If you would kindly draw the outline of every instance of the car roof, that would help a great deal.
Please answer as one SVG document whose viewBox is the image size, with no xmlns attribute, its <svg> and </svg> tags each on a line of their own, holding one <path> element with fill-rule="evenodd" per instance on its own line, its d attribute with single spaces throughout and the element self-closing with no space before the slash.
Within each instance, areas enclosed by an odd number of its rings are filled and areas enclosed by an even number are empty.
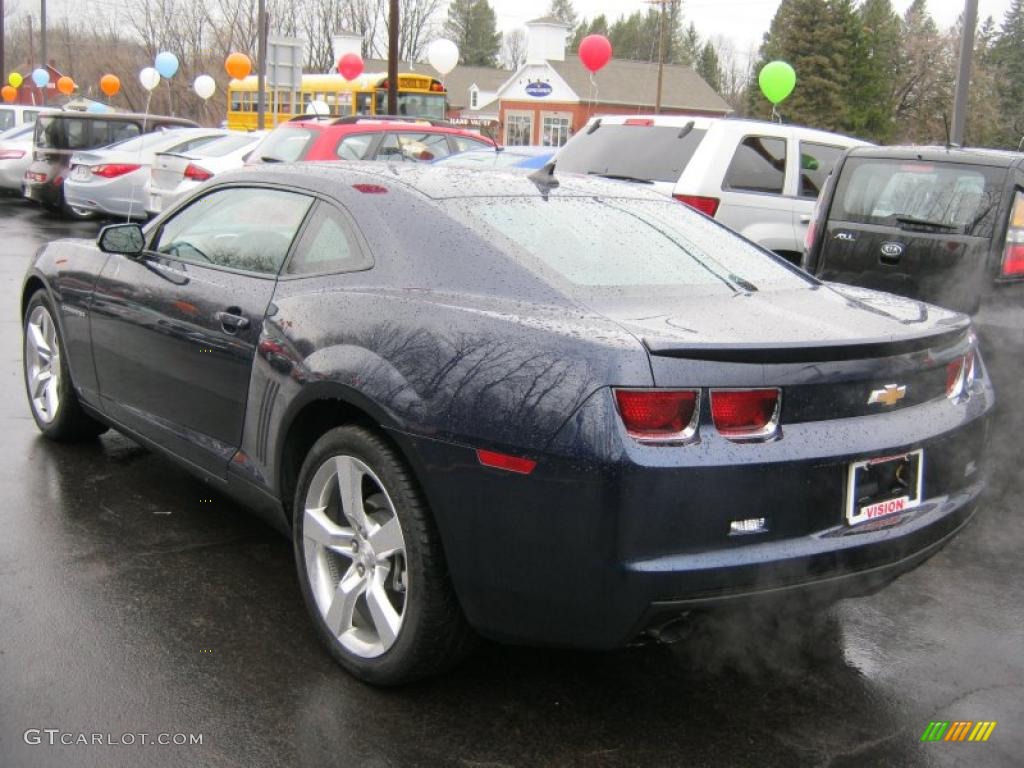
<svg viewBox="0 0 1024 768">
<path fill-rule="evenodd" d="M 169 123 L 186 127 L 199 127 L 196 122 L 183 118 L 141 113 L 115 112 L 92 113 L 80 111 L 47 109 L 41 111 L 39 118 L 58 118 L 115 121 L 129 121 L 149 123 Z"/>
<path fill-rule="evenodd" d="M 905 145 L 901 146 L 869 147 L 857 147 L 850 153 L 858 157 L 876 158 L 880 159 L 887 158 L 905 160 L 917 160 L 931 162 L 950 162 L 1005 167 L 1012 167 L 1024 160 L 1024 154 L 1012 151 L 981 148 L 966 148 L 956 147 Z"/>
<path fill-rule="evenodd" d="M 418 119 L 414 117 L 406 118 L 396 118 L 368 116 L 353 120 L 349 118 L 327 118 L 312 116 L 304 116 L 276 126 L 277 128 L 286 127 L 313 128 L 334 134 L 359 133 L 391 131 L 409 131 L 461 135 L 480 139 L 489 143 L 494 143 L 490 139 L 470 130 L 427 118 Z"/>
<path fill-rule="evenodd" d="M 418 194 L 434 200 L 481 197 L 607 197 L 644 199 L 665 203 L 666 197 L 653 191 L 647 186 L 574 174 L 564 174 L 546 177 L 543 171 L 530 171 L 504 168 L 481 170 L 450 165 L 419 163 L 354 162 L 344 163 L 323 161 L 250 166 L 218 177 L 220 181 L 274 183 L 301 188 L 331 196 L 339 189 L 358 184 L 372 184 Z M 547 183 L 548 178 L 554 178 L 555 184 Z"/>
<path fill-rule="evenodd" d="M 730 131 L 739 134 L 743 134 L 753 130 L 770 132 L 779 135 L 794 136 L 809 140 L 815 139 L 828 143 L 839 143 L 845 146 L 870 145 L 866 141 L 858 138 L 799 125 L 743 118 L 702 116 L 698 115 L 634 114 L 622 115 L 597 115 L 588 120 L 588 126 L 599 119 L 603 124 L 614 125 L 621 125 L 629 121 L 651 121 L 654 126 L 682 127 L 691 123 L 698 129 L 707 130 L 714 126 L 718 130 Z"/>
</svg>

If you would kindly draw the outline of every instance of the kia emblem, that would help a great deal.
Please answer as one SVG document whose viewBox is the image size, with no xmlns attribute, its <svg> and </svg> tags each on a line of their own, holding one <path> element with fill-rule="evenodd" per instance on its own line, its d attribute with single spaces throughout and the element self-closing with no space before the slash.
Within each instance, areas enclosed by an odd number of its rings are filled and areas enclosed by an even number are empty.
<svg viewBox="0 0 1024 768">
<path fill-rule="evenodd" d="M 881 245 L 881 254 L 886 257 L 891 258 L 898 258 L 903 254 L 905 247 L 902 243 L 896 242 L 886 242 Z"/>
</svg>

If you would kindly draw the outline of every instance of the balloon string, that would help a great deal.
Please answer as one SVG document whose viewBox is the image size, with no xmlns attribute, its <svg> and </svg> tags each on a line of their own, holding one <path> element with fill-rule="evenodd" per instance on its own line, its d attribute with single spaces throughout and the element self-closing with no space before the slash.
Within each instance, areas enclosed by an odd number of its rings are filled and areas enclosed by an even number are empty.
<svg viewBox="0 0 1024 768">
<path fill-rule="evenodd" d="M 588 118 L 592 116 L 595 108 L 598 94 L 598 86 L 595 77 L 595 73 L 591 70 L 589 77 L 591 86 L 590 93 L 590 110 L 589 108 Z"/>
<path fill-rule="evenodd" d="M 149 118 L 150 103 L 152 96 L 152 91 L 147 89 L 147 95 L 144 116 L 144 125 L 145 129 L 149 129 Z M 129 208 L 126 223 L 131 223 L 133 210 L 134 198 L 134 194 L 137 188 L 137 184 L 133 184 L 131 188 L 131 192 L 129 200 Z M 140 145 L 138 154 L 139 164 L 141 166 L 144 140 L 140 137 Z M 141 136 L 146 136 L 145 130 Z"/>
</svg>

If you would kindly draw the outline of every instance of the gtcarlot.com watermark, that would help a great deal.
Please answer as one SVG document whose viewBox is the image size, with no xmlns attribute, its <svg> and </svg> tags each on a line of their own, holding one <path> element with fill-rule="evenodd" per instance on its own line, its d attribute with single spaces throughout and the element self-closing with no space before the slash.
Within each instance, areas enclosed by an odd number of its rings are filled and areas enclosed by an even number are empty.
<svg viewBox="0 0 1024 768">
<path fill-rule="evenodd" d="M 113 746 L 189 746 L 202 745 L 204 737 L 203 733 L 161 733 L 153 734 L 148 732 L 115 734 L 107 733 L 66 732 L 59 729 L 46 728 L 42 729 L 31 728 L 24 731 L 23 738 L 26 744 L 31 745 L 69 746 L 78 745 Z"/>
</svg>

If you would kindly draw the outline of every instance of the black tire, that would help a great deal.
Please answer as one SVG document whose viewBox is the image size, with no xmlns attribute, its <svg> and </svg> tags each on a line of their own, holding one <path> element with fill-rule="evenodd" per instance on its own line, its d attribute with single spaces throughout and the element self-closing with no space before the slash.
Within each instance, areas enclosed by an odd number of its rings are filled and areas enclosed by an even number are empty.
<svg viewBox="0 0 1024 768">
<path fill-rule="evenodd" d="M 306 457 L 299 476 L 293 506 L 293 542 L 301 590 L 318 635 L 338 662 L 359 679 L 378 686 L 398 685 L 442 673 L 452 668 L 472 650 L 476 638 L 462 612 L 449 577 L 438 533 L 416 482 L 409 468 L 392 447 L 374 432 L 359 426 L 342 426 L 325 433 L 314 445 Z M 330 629 L 313 593 L 306 561 L 306 542 L 304 527 L 306 499 L 318 470 L 337 457 L 352 457 L 370 469 L 373 475 L 365 499 L 367 511 L 381 494 L 373 495 L 373 482 L 378 481 L 393 509 L 404 538 L 404 565 L 406 569 L 402 622 L 393 644 L 381 654 L 371 659 L 351 652 Z"/>
<path fill-rule="evenodd" d="M 66 353 L 59 327 L 56 323 L 56 313 L 45 290 L 38 290 L 30 299 L 23 320 L 23 376 L 31 413 L 39 429 L 45 437 L 56 441 L 71 442 L 92 439 L 107 431 L 109 427 L 93 418 L 84 411 L 80 404 L 71 379 Z M 41 416 L 33 402 L 33 395 L 29 381 L 30 365 L 28 344 L 29 322 L 38 308 L 45 310 L 54 329 L 54 338 L 58 351 L 58 390 L 59 394 L 52 418 L 47 420 Z"/>
</svg>

